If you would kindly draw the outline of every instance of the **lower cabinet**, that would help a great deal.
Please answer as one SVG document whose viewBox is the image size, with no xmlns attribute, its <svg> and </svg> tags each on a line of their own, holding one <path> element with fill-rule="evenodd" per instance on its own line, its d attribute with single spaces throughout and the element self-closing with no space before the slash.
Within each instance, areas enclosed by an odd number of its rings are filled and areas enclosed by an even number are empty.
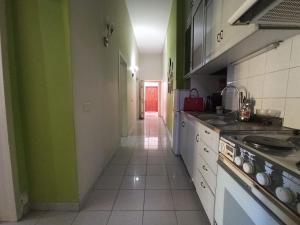
<svg viewBox="0 0 300 225">
<path fill-rule="evenodd" d="M 205 126 L 196 119 L 183 112 L 181 114 L 182 126 L 180 130 L 180 148 L 181 154 L 187 169 L 193 181 L 200 199 L 211 224 L 213 224 L 214 218 L 215 190 L 216 190 L 217 170 L 218 147 L 219 139 L 219 133 L 212 130 Z"/>
<path fill-rule="evenodd" d="M 211 225 L 213 225 L 214 217 L 214 210 L 215 196 L 209 187 L 202 175 L 199 171 L 196 171 L 195 179 L 194 183 L 196 188 L 197 193 L 205 211 L 207 215 Z"/>
</svg>

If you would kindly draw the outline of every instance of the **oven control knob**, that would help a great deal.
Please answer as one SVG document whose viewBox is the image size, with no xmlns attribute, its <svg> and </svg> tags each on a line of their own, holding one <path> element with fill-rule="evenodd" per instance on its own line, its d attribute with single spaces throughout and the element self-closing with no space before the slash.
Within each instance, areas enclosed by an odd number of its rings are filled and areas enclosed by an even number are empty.
<svg viewBox="0 0 300 225">
<path fill-rule="evenodd" d="M 260 185 L 265 186 L 269 186 L 271 184 L 271 180 L 269 175 L 265 173 L 264 173 L 260 172 L 262 173 L 257 173 L 256 175 L 256 179 Z"/>
<path fill-rule="evenodd" d="M 288 188 L 282 187 L 277 187 L 275 191 L 277 198 L 281 201 L 285 203 L 289 203 L 293 201 L 293 194 Z"/>
<path fill-rule="evenodd" d="M 243 164 L 243 160 L 244 162 L 243 157 L 239 156 L 236 156 L 234 159 L 234 163 L 238 166 L 242 166 Z"/>
<path fill-rule="evenodd" d="M 253 164 L 249 163 L 250 162 L 246 162 L 244 163 L 243 164 L 243 168 L 244 172 L 248 174 L 252 174 L 254 172 L 254 168 Z"/>
</svg>

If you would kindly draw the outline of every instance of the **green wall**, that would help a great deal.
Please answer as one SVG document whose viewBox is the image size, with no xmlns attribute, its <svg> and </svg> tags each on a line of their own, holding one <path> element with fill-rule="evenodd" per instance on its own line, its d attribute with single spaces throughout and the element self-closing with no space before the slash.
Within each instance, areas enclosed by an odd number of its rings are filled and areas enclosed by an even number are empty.
<svg viewBox="0 0 300 225">
<path fill-rule="evenodd" d="M 78 202 L 78 186 L 76 166 L 73 107 L 73 101 L 72 78 L 70 68 L 70 57 L 68 0 L 31 0 L 25 1 L 13 0 L 8 2 L 8 23 L 10 46 L 10 58 L 12 81 L 12 91 L 16 134 L 17 132 L 17 147 L 19 163 L 20 185 L 22 190 L 29 190 L 31 203 L 61 202 Z"/>
<path fill-rule="evenodd" d="M 184 81 L 183 77 L 184 73 L 184 22 L 183 18 L 184 0 L 173 0 L 173 3 L 170 16 L 169 21 L 166 40 L 167 58 L 171 58 L 174 63 L 174 77 L 175 77 L 173 85 L 173 89 L 180 89 L 184 87 Z M 167 122 L 166 120 L 168 130 L 172 133 L 173 125 L 173 93 L 169 94 L 168 92 L 167 101 Z"/>
</svg>

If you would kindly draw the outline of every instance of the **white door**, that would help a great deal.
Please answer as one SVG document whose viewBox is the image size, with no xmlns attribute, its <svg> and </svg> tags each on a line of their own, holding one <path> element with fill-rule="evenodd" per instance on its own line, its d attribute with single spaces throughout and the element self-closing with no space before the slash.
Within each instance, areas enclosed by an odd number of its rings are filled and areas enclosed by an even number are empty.
<svg viewBox="0 0 300 225">
<path fill-rule="evenodd" d="M 127 137 L 128 135 L 128 98 L 127 87 L 128 89 L 127 83 L 127 79 L 128 73 L 127 68 L 127 64 L 123 57 L 120 54 L 119 59 L 119 103 L 120 111 L 119 109 L 121 132 L 121 137 Z"/>
</svg>

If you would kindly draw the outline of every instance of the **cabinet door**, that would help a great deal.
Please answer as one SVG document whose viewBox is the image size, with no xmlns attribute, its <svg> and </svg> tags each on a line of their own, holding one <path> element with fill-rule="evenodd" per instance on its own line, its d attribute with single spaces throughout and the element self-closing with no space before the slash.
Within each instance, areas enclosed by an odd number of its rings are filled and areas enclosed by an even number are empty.
<svg viewBox="0 0 300 225">
<path fill-rule="evenodd" d="M 222 0 L 210 0 L 207 2 L 206 9 L 206 32 L 205 30 L 206 36 L 206 40 L 205 45 L 206 43 L 206 49 L 205 53 L 206 57 L 206 62 L 208 62 L 211 58 L 213 54 L 217 51 L 220 46 L 220 41 L 218 38 L 218 34 L 220 33 L 222 24 Z"/>
<path fill-rule="evenodd" d="M 240 8 L 240 6 L 246 1 L 244 0 L 224 0 L 224 2 L 222 8 L 222 26 L 220 31 L 218 32 L 221 32 L 220 39 L 221 37 L 220 45 L 221 43 L 221 50 L 222 52 L 228 49 L 233 46 L 241 40 L 256 30 L 256 26 L 254 24 L 248 25 L 236 25 L 232 26 L 232 25 L 228 23 L 229 18 L 233 15 L 236 10 Z"/>
<path fill-rule="evenodd" d="M 199 66 L 203 65 L 204 51 L 204 39 L 205 25 L 205 21 L 204 0 L 202 0 L 198 5 L 197 9 L 193 15 L 193 35 L 192 64 L 192 68 L 194 69 Z"/>
</svg>

